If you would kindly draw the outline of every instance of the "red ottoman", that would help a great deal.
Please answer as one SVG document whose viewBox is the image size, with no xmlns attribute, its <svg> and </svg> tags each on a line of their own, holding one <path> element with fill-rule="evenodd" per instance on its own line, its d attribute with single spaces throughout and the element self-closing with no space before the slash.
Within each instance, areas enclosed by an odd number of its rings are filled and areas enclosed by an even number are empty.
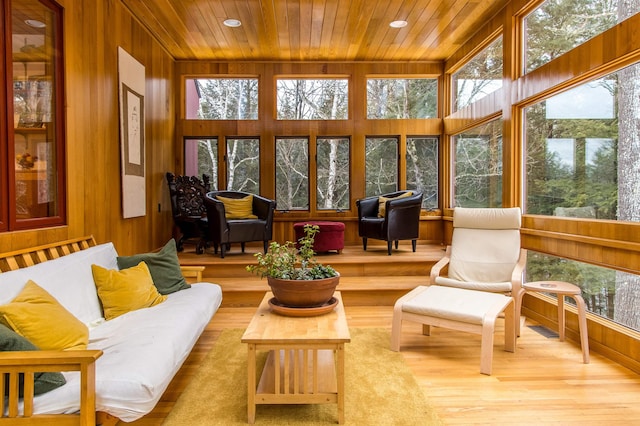
<svg viewBox="0 0 640 426">
<path fill-rule="evenodd" d="M 345 226 L 343 222 L 323 221 L 310 221 L 306 222 L 301 222 L 293 224 L 296 237 L 296 241 L 304 236 L 304 225 L 309 224 L 319 226 L 319 231 L 315 236 L 313 248 L 315 252 L 326 252 L 332 250 L 337 250 L 340 254 L 344 246 L 344 234 Z"/>
</svg>

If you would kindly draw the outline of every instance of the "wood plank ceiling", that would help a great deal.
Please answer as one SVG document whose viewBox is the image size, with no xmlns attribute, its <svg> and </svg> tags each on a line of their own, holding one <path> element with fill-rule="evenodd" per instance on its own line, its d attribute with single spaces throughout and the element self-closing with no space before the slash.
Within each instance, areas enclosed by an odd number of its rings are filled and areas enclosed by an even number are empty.
<svg viewBox="0 0 640 426">
<path fill-rule="evenodd" d="M 506 0 L 121 0 L 136 18 L 140 20 L 176 60 L 251 61 L 420 61 L 445 60 L 469 38 L 483 24 L 505 6 Z M 231 28 L 222 24 L 228 18 L 239 19 L 242 23 L 241 27 Z M 403 28 L 390 28 L 389 23 L 394 20 L 405 20 L 409 24 Z"/>
</svg>

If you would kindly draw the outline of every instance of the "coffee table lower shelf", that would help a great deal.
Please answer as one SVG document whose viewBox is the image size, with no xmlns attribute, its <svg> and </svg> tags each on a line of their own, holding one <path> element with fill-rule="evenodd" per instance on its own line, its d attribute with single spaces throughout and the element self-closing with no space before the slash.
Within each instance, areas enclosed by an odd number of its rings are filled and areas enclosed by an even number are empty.
<svg viewBox="0 0 640 426">
<path fill-rule="evenodd" d="M 338 403 L 338 387 L 336 377 L 334 354 L 333 350 L 316 350 L 283 349 L 279 350 L 270 350 L 256 392 L 256 404 L 305 404 Z"/>
</svg>

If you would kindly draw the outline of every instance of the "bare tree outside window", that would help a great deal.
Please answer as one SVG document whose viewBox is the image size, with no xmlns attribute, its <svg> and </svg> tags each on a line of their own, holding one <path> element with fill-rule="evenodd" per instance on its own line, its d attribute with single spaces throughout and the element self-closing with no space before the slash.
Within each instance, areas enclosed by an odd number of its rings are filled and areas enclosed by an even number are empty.
<svg viewBox="0 0 640 426">
<path fill-rule="evenodd" d="M 501 207 L 502 203 L 502 120 L 494 120 L 454 136 L 453 140 L 455 155 L 454 192 L 455 206 L 464 207 Z"/>
<path fill-rule="evenodd" d="M 256 120 L 258 116 L 258 79 L 254 78 L 200 78 L 196 79 L 186 79 L 186 94 L 185 98 L 186 119 L 227 120 Z"/>
<path fill-rule="evenodd" d="M 346 138 L 318 138 L 316 141 L 316 172 L 317 186 L 316 190 L 317 204 L 317 208 L 321 210 L 344 210 L 349 209 L 350 161 L 350 139 Z"/>
<path fill-rule="evenodd" d="M 276 138 L 276 200 L 278 210 L 309 210 L 309 159 L 308 148 L 309 140 L 306 138 Z"/>
<path fill-rule="evenodd" d="M 203 173 L 209 175 L 211 179 L 210 182 L 212 190 L 218 190 L 218 142 L 217 138 L 200 139 L 194 138 L 186 138 L 184 147 L 185 151 L 185 175 L 201 177 Z"/>
<path fill-rule="evenodd" d="M 348 118 L 348 79 L 330 79 L 277 79 L 277 119 L 282 120 L 343 120 Z"/>
<path fill-rule="evenodd" d="M 439 201 L 438 196 L 439 179 L 438 172 L 438 138 L 434 137 L 407 137 L 406 146 L 406 175 L 407 189 L 415 189 L 423 192 L 423 200 L 422 207 L 426 209 L 433 209 L 438 208 Z"/>
<path fill-rule="evenodd" d="M 242 191 L 256 194 L 260 193 L 259 179 L 260 175 L 260 143 L 259 139 L 247 138 L 228 138 L 226 142 L 227 183 L 227 190 Z"/>
<path fill-rule="evenodd" d="M 455 73 L 451 77 L 452 84 L 453 104 L 454 111 L 461 109 L 481 99 L 502 87 L 503 71 L 503 44 L 502 35 L 494 41 L 476 55 Z"/>
<path fill-rule="evenodd" d="M 437 102 L 438 90 L 437 79 L 433 78 L 428 79 L 418 78 L 386 78 L 382 79 L 371 78 L 367 80 L 367 119 L 421 119 L 437 117 L 438 100 Z"/>
<path fill-rule="evenodd" d="M 397 137 L 367 137 L 365 141 L 365 196 L 372 196 L 398 191 L 398 145 L 399 141 Z"/>
</svg>

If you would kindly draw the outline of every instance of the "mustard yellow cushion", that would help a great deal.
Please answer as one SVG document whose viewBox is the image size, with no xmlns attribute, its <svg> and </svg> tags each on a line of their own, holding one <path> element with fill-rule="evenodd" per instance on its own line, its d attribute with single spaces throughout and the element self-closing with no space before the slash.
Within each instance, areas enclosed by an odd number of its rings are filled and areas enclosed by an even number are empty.
<svg viewBox="0 0 640 426">
<path fill-rule="evenodd" d="M 99 298 L 101 302 L 106 320 L 112 319 L 131 311 L 156 305 L 166 300 L 167 296 L 159 293 L 154 285 L 150 272 L 145 262 L 141 262 L 133 267 L 121 270 L 109 270 L 97 265 L 92 265 L 92 272 Z"/>
<path fill-rule="evenodd" d="M 225 217 L 228 219 L 254 219 L 258 218 L 253 213 L 252 207 L 253 203 L 253 195 L 249 195 L 245 197 L 237 199 L 218 196 L 215 197 L 224 204 L 225 210 Z"/>
<path fill-rule="evenodd" d="M 66 309 L 50 294 L 30 279 L 19 294 L 8 304 L 0 306 L 0 321 L 28 340 L 38 348 L 42 350 L 86 349 L 88 342 L 89 334 L 87 326 L 75 317 Z"/>
<path fill-rule="evenodd" d="M 413 195 L 412 191 L 408 191 L 396 197 L 389 197 L 389 198 L 381 196 L 379 198 L 379 204 L 378 217 L 385 217 L 386 211 L 386 203 L 388 200 L 399 199 L 409 197 Z"/>
</svg>

